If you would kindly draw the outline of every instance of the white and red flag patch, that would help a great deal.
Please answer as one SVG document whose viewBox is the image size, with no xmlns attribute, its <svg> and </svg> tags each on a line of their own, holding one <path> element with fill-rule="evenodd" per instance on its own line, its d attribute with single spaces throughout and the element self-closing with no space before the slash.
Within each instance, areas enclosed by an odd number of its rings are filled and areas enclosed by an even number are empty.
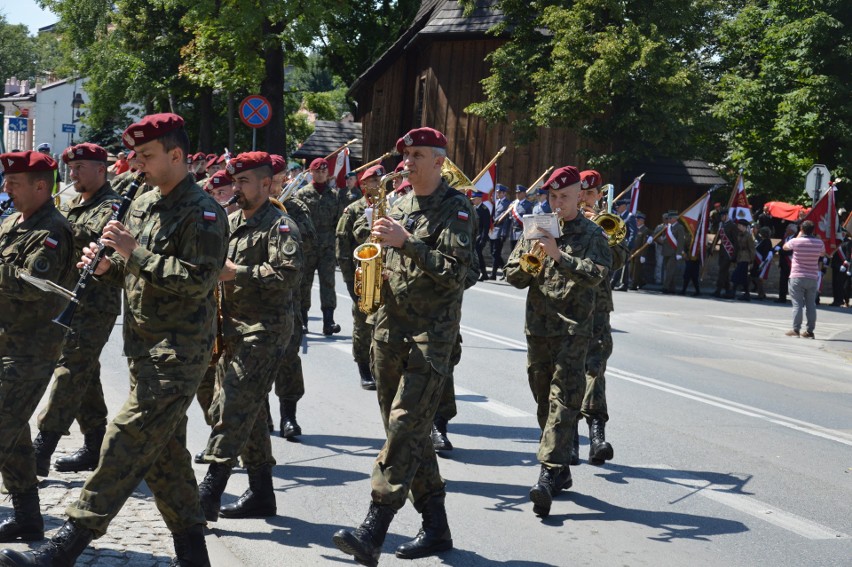
<svg viewBox="0 0 852 567">
<path fill-rule="evenodd" d="M 51 238 L 53 237 L 48 236 L 44 241 L 44 245 L 49 248 L 53 249 L 57 248 L 59 243 L 58 240 Z"/>
<path fill-rule="evenodd" d="M 469 214 L 465 211 L 458 211 L 457 215 L 458 219 L 465 221 L 469 220 Z"/>
<path fill-rule="evenodd" d="M 286 222 L 282 221 L 279 226 L 279 233 L 288 233 L 290 232 L 290 228 L 288 224 Z"/>
<path fill-rule="evenodd" d="M 206 209 L 203 213 L 203 219 L 206 221 L 214 221 L 218 218 L 217 217 L 216 213 L 212 211 L 206 211 Z"/>
</svg>

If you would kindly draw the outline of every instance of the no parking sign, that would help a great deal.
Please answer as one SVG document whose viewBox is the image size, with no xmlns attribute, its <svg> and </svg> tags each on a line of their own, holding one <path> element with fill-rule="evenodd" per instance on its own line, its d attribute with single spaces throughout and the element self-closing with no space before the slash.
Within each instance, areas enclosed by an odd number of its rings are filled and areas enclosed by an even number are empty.
<svg viewBox="0 0 852 567">
<path fill-rule="evenodd" d="M 265 126 L 270 122 L 272 115 L 271 107 L 269 101 L 264 97 L 260 95 L 249 95 L 240 103 L 239 110 L 240 120 L 247 126 L 254 129 L 260 128 Z"/>
</svg>

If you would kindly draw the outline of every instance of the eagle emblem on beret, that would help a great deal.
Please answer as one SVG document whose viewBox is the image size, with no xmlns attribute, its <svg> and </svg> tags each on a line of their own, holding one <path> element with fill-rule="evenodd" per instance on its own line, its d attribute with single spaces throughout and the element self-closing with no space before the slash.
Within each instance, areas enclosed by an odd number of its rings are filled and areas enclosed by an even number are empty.
<svg viewBox="0 0 852 567">
<path fill-rule="evenodd" d="M 135 146 L 135 140 L 127 133 L 126 132 L 123 136 L 123 140 L 127 145 L 132 147 Z"/>
<path fill-rule="evenodd" d="M 229 162 L 226 166 L 226 171 L 230 174 L 234 174 L 236 170 L 234 162 Z"/>
<path fill-rule="evenodd" d="M 406 134 L 403 138 L 403 141 L 406 146 L 412 146 L 414 142 L 413 139 L 410 134 Z"/>
</svg>

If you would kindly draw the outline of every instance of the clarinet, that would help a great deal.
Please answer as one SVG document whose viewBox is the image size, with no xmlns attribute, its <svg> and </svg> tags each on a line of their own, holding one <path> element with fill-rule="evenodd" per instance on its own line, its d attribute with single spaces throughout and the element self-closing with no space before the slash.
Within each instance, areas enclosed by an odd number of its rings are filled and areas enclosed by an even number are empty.
<svg viewBox="0 0 852 567">
<path fill-rule="evenodd" d="M 70 331 L 73 318 L 82 295 L 85 291 L 93 276 L 96 268 L 103 257 L 113 250 L 104 245 L 99 237 L 97 243 L 98 251 L 92 261 L 81 269 L 80 277 L 72 292 L 72 299 L 62 313 L 52 321 L 57 324 L 64 327 Z M 122 195 L 120 203 L 111 216 L 110 221 L 123 222 L 126 215 L 138 190 L 144 182 L 145 176 L 144 172 L 137 175 L 126 192 Z"/>
</svg>

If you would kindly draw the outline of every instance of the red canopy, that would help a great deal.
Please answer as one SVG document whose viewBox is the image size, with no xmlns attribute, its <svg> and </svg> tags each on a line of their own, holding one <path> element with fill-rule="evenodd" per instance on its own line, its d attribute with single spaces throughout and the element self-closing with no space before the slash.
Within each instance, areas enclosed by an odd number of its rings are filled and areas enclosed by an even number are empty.
<svg viewBox="0 0 852 567">
<path fill-rule="evenodd" d="M 791 221 L 798 221 L 800 217 L 800 214 L 806 214 L 810 212 L 810 208 L 800 205 L 796 205 L 783 202 L 773 201 L 765 203 L 764 207 L 770 216 Z"/>
</svg>

